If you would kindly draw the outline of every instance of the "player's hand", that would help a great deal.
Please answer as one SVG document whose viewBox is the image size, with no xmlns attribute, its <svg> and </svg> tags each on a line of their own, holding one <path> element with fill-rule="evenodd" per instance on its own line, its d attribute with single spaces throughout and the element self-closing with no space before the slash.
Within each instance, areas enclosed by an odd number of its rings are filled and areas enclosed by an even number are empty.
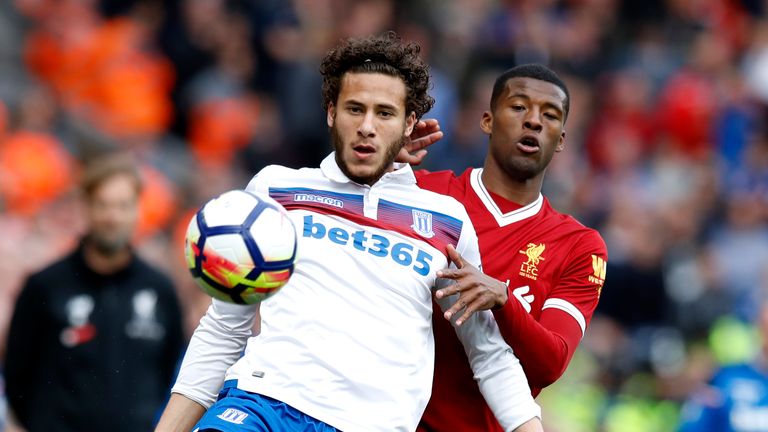
<svg viewBox="0 0 768 432">
<path fill-rule="evenodd" d="M 410 136 L 406 139 L 405 144 L 398 154 L 395 160 L 396 162 L 407 163 L 414 165 L 419 165 L 423 160 L 427 153 L 426 147 L 431 145 L 438 141 L 443 137 L 443 133 L 440 129 L 439 122 L 435 119 L 418 120 Z"/>
<path fill-rule="evenodd" d="M 458 313 L 463 313 L 456 321 L 456 325 L 460 325 L 464 322 L 476 311 L 501 307 L 508 301 L 508 290 L 506 284 L 486 275 L 463 259 L 453 245 L 447 245 L 448 258 L 456 265 L 457 269 L 442 269 L 437 272 L 437 277 L 454 280 L 456 282 L 448 287 L 436 291 L 435 296 L 440 299 L 459 293 L 458 299 L 449 309 L 444 312 L 444 317 L 449 320 Z"/>
</svg>

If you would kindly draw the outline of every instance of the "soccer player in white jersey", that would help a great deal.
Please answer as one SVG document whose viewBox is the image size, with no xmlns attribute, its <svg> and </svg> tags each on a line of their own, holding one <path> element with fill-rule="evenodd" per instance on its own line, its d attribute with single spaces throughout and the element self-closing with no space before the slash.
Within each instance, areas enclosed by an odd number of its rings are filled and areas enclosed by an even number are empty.
<svg viewBox="0 0 768 432">
<path fill-rule="evenodd" d="M 335 151 L 318 168 L 297 170 L 271 165 L 256 175 L 246 189 L 268 194 L 285 207 L 299 232 L 299 257 L 294 275 L 280 293 L 258 306 L 226 304 L 215 299 L 193 335 L 168 405 L 156 431 L 414 431 L 429 398 L 434 365 L 434 344 L 431 324 L 433 291 L 438 281 L 435 273 L 449 264 L 446 246 L 451 243 L 470 264 L 479 264 L 477 237 L 465 209 L 455 199 L 417 188 L 411 166 L 392 162 L 419 118 L 432 107 L 433 100 L 428 94 L 428 68 L 418 56 L 419 46 L 401 42 L 393 32 L 382 36 L 346 40 L 328 52 L 322 63 L 324 105 Z M 541 431 L 540 410 L 532 398 L 520 363 L 503 340 L 490 311 L 476 313 L 456 330 L 466 350 L 480 388 L 505 430 Z M 253 320 L 260 320 L 260 335 L 252 337 Z M 452 305 L 449 298 L 439 304 L 444 310 Z"/>
</svg>

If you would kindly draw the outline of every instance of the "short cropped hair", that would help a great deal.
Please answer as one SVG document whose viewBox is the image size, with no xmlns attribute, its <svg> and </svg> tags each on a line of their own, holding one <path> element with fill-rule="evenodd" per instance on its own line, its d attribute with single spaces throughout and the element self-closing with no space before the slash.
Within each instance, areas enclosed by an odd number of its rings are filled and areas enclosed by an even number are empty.
<svg viewBox="0 0 768 432">
<path fill-rule="evenodd" d="M 323 109 L 327 109 L 331 103 L 336 103 L 340 92 L 342 79 L 345 73 L 380 73 L 404 79 L 406 89 L 406 115 L 415 112 L 417 120 L 432 108 L 435 100 L 428 94 L 429 86 L 429 67 L 419 56 L 420 46 L 412 42 L 404 43 L 395 32 L 391 31 L 378 36 L 371 36 L 363 38 L 348 38 L 329 51 L 322 60 L 320 70 L 323 80 L 322 90 L 323 96 Z"/>
<path fill-rule="evenodd" d="M 108 153 L 93 157 L 87 161 L 81 177 L 80 187 L 87 199 L 91 199 L 96 189 L 114 176 L 124 174 L 130 176 L 133 180 L 135 184 L 137 195 L 142 192 L 144 184 L 137 161 L 130 154 L 119 153 Z"/>
<path fill-rule="evenodd" d="M 564 114 L 566 119 L 568 115 L 570 102 L 569 90 L 566 85 L 558 75 L 552 70 L 541 64 L 522 64 L 507 70 L 497 77 L 493 87 L 490 103 L 491 110 L 493 110 L 508 81 L 513 78 L 530 78 L 548 82 L 553 84 L 560 88 L 565 93 L 564 108 Z"/>
</svg>

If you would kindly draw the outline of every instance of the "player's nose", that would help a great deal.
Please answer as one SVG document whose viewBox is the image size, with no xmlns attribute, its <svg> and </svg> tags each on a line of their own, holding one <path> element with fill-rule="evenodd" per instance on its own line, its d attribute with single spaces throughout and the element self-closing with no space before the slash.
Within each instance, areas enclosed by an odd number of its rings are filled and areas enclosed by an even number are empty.
<svg viewBox="0 0 768 432">
<path fill-rule="evenodd" d="M 541 113 L 538 109 L 532 109 L 527 112 L 524 121 L 524 126 L 525 128 L 533 130 L 537 132 L 541 131 L 543 127 L 542 122 L 540 117 Z"/>
<path fill-rule="evenodd" d="M 372 112 L 369 112 L 364 115 L 359 123 L 357 132 L 359 136 L 366 137 L 373 137 L 375 134 L 374 116 Z"/>
</svg>

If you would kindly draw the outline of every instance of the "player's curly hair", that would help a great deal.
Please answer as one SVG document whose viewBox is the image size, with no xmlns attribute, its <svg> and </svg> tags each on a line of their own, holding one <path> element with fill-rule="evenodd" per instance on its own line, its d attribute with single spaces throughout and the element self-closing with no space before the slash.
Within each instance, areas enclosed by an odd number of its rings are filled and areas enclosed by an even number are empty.
<svg viewBox="0 0 768 432">
<path fill-rule="evenodd" d="M 358 38 L 348 38 L 329 51 L 322 60 L 319 70 L 323 77 L 322 91 L 323 95 L 323 108 L 327 109 L 330 103 L 336 103 L 340 91 L 342 78 L 346 72 L 361 73 L 379 73 L 402 78 L 406 86 L 406 113 L 415 112 L 417 120 L 432 108 L 435 100 L 428 94 L 429 86 L 429 67 L 419 56 L 420 46 L 412 42 L 404 43 L 395 32 L 390 31 L 381 35 Z"/>
</svg>

